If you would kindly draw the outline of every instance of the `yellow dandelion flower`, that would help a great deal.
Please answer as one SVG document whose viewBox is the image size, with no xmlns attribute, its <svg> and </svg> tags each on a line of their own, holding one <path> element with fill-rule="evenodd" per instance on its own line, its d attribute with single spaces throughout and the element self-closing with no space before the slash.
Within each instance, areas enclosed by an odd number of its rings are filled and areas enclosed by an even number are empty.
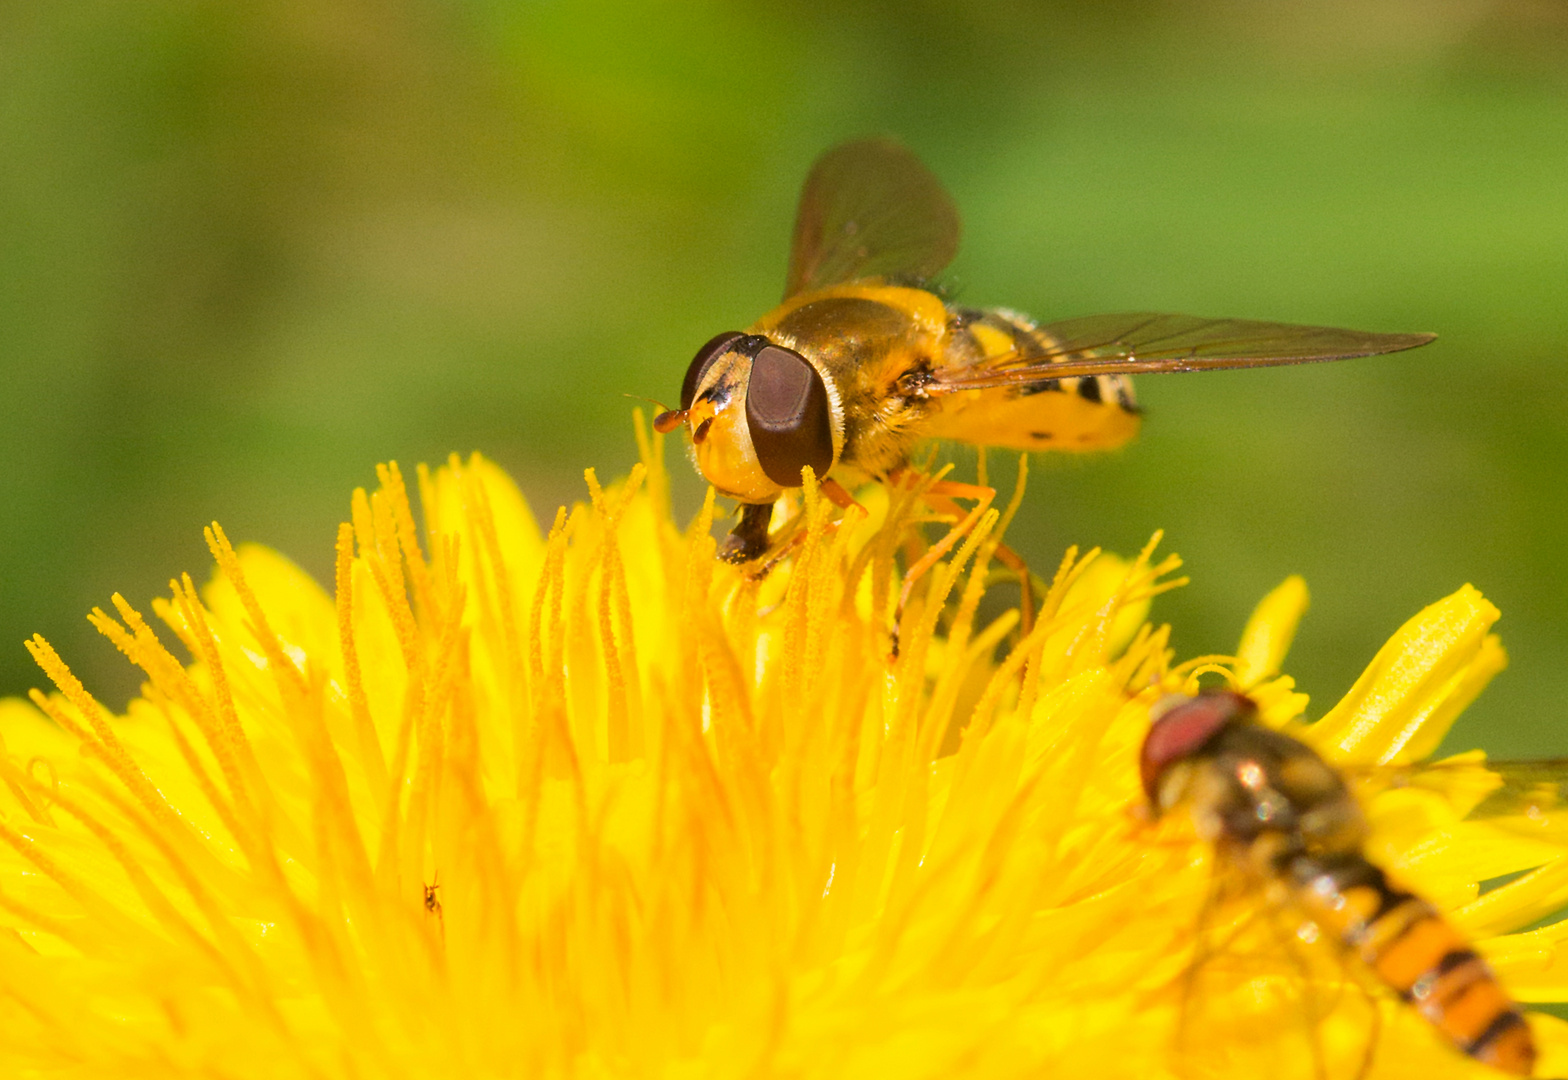
<svg viewBox="0 0 1568 1080">
<path fill-rule="evenodd" d="M 917 503 L 905 490 L 874 498 L 837 528 L 808 484 L 796 546 L 760 581 L 714 559 L 712 498 L 684 533 L 671 524 L 657 439 L 627 481 L 601 488 L 542 532 L 509 478 L 478 457 L 418 476 L 421 529 L 396 466 L 381 468 L 376 492 L 357 491 L 339 538 L 333 595 L 275 553 L 207 533 L 219 570 L 204 588 L 183 577 L 153 609 L 161 628 L 120 598 L 91 619 L 147 676 L 124 716 L 110 716 L 41 638 L 29 644 L 57 691 L 0 704 L 0 1075 L 23 1077 L 640 1077 L 1350 1075 L 1378 1016 L 1373 1076 L 1482 1073 L 1385 992 L 1337 993 L 1344 971 L 1309 977 L 1288 964 L 1195 963 L 1211 859 L 1187 829 L 1141 825 L 1136 759 L 1152 702 L 1212 671 L 1250 688 L 1266 713 L 1345 762 L 1405 762 L 1427 752 L 1502 661 L 1490 606 L 1469 587 L 1420 614 L 1388 644 L 1345 700 L 1314 727 L 1299 727 L 1306 701 L 1278 671 L 1307 596 L 1293 580 L 1262 603 L 1234 657 L 1173 664 L 1168 631 L 1145 622 L 1150 598 L 1175 584 L 1176 559 L 1068 553 L 1043 599 L 1036 627 L 997 660 L 1018 616 L 976 621 L 1001 520 L 993 510 L 916 591 L 892 658 L 887 624 L 897 600 L 895 561 Z M 1376 855 L 1453 914 L 1522 1001 L 1568 998 L 1567 924 L 1507 934 L 1568 901 L 1568 841 L 1560 822 L 1510 830 L 1462 818 L 1497 778 L 1477 762 L 1451 783 L 1391 789 L 1372 801 Z M 1546 1073 L 1568 1066 L 1563 1024 L 1533 1017 Z M 1534 872 L 1481 895 L 1476 882 L 1524 870 Z"/>
</svg>

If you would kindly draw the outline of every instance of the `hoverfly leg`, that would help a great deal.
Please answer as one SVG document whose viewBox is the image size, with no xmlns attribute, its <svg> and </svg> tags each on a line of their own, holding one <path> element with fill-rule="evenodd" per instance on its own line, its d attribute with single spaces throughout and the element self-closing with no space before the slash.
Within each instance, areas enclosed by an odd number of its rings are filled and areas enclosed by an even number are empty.
<svg viewBox="0 0 1568 1080">
<path fill-rule="evenodd" d="M 1222 862 L 1214 861 L 1209 864 L 1210 880 L 1194 922 L 1192 953 L 1180 974 L 1176 1019 L 1172 1037 L 1173 1071 L 1179 1075 L 1185 1074 L 1188 1062 L 1205 1048 L 1192 1040 L 1195 1016 L 1201 1007 L 1200 980 L 1207 965 L 1229 954 L 1254 927 L 1258 918 L 1266 914 L 1259 906 L 1251 905 L 1239 914 L 1232 916 L 1237 900 L 1250 894 L 1247 883 L 1230 872 Z"/>
<path fill-rule="evenodd" d="M 1027 637 L 1032 632 L 1034 624 L 1034 602 L 1033 577 L 1024 559 L 1006 544 L 998 543 L 993 555 L 1002 565 L 1016 574 L 1019 580 L 1020 596 L 1020 631 L 1023 637 Z"/>
<path fill-rule="evenodd" d="M 785 525 L 780 534 L 788 534 L 777 546 L 771 555 L 760 561 L 755 568 L 749 571 L 746 576 L 751 579 L 759 581 L 767 577 L 777 565 L 783 561 L 804 544 L 807 534 L 805 530 L 798 527 L 800 520 L 798 516 Z"/>
<path fill-rule="evenodd" d="M 952 498 L 974 499 L 977 505 L 959 521 L 906 572 L 894 618 L 895 635 L 914 587 L 918 580 L 948 554 L 957 543 L 970 533 L 990 506 L 997 492 L 993 488 L 941 480 L 931 484 L 921 495 L 922 499 L 940 511 L 957 514 L 962 510 L 951 502 Z"/>
<path fill-rule="evenodd" d="M 1378 995 L 1364 983 L 1363 979 L 1352 976 L 1347 962 L 1346 980 L 1352 982 L 1360 992 L 1368 1007 L 1370 1014 L 1370 1031 L 1367 1042 L 1363 1050 L 1360 1064 L 1352 1080 L 1365 1080 L 1370 1074 L 1375 1060 L 1383 1024 L 1383 1012 Z"/>
<path fill-rule="evenodd" d="M 1193 1005 L 1202 968 L 1212 957 L 1223 950 L 1215 947 L 1207 938 L 1222 901 L 1222 881 L 1215 865 L 1211 863 L 1209 884 L 1195 922 L 1193 952 L 1181 974 L 1176 1020 L 1172 1043 L 1175 1054 L 1179 1059 L 1187 1053 L 1192 1021 Z"/>
<path fill-rule="evenodd" d="M 1317 1007 L 1314 973 L 1311 966 L 1298 947 L 1299 938 L 1296 934 L 1285 931 L 1280 924 L 1280 912 L 1276 909 L 1269 920 L 1281 950 L 1289 959 L 1300 980 L 1302 1003 L 1301 1013 L 1307 1041 L 1311 1050 L 1315 1080 L 1328 1080 L 1327 1055 L 1322 1037 L 1322 1024 L 1333 1009 L 1332 1005 L 1326 1009 Z"/>
<path fill-rule="evenodd" d="M 842 510 L 848 510 L 852 507 L 861 506 L 849 491 L 833 478 L 828 477 L 821 480 L 819 484 L 819 490 L 829 501 Z"/>
<path fill-rule="evenodd" d="M 802 509 L 790 517 L 778 531 L 777 536 L 784 538 L 778 542 L 777 549 L 761 566 L 755 575 L 760 578 L 764 576 L 783 559 L 803 545 L 807 539 L 806 514 Z M 865 518 L 870 514 L 841 484 L 830 478 L 824 478 L 819 485 L 820 492 L 829 502 L 843 510 L 858 509 Z M 822 535 L 829 537 L 836 535 L 837 531 L 844 523 L 844 519 L 824 522 Z"/>
<path fill-rule="evenodd" d="M 1338 952 L 1339 980 L 1335 990 L 1326 1007 L 1319 1010 L 1320 1021 L 1341 1010 L 1347 990 L 1353 989 L 1365 1005 L 1368 1013 L 1367 1038 L 1360 1051 L 1359 1062 L 1354 1072 L 1348 1075 L 1350 1080 L 1367 1080 L 1375 1061 L 1384 1021 L 1383 1008 L 1384 996 L 1379 985 L 1370 981 L 1368 969 L 1347 949 Z"/>
<path fill-rule="evenodd" d="M 739 507 L 739 520 L 719 549 L 718 558 L 736 564 L 752 561 L 764 554 L 768 546 L 768 531 L 772 516 L 773 503 L 755 504 L 745 503 Z"/>
</svg>

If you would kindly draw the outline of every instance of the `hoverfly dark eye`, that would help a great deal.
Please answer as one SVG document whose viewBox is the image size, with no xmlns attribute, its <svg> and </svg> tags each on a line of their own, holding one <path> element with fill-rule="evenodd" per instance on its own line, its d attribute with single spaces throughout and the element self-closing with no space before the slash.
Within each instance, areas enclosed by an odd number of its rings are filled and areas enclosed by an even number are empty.
<svg viewBox="0 0 1568 1080">
<path fill-rule="evenodd" d="M 681 393 L 680 404 L 681 410 L 689 410 L 692 406 L 703 375 L 714 360 L 724 353 L 731 344 L 744 335 L 737 332 L 726 332 L 715 336 L 700 348 L 691 362 L 684 378 Z"/>
<path fill-rule="evenodd" d="M 759 350 L 752 362 L 746 398 L 746 414 L 751 439 L 763 472 L 776 483 L 788 488 L 801 485 L 801 470 L 809 464 L 820 479 L 833 463 L 832 429 L 828 395 L 822 379 L 814 367 L 795 352 L 770 343 Z"/>
</svg>

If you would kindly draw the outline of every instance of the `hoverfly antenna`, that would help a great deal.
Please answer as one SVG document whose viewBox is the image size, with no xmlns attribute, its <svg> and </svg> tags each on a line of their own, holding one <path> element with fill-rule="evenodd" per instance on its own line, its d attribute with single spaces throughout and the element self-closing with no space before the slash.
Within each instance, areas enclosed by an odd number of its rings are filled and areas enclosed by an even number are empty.
<svg viewBox="0 0 1568 1080">
<path fill-rule="evenodd" d="M 680 426 L 686 420 L 687 409 L 672 410 L 661 401 L 641 395 L 623 393 L 622 396 L 647 403 L 654 407 L 655 413 L 652 423 L 653 429 L 661 434 L 666 434 Z"/>
<path fill-rule="evenodd" d="M 662 434 L 666 434 L 676 429 L 686 420 L 688 413 L 686 409 L 674 410 L 666 409 L 655 416 L 652 422 L 653 429 Z"/>
</svg>

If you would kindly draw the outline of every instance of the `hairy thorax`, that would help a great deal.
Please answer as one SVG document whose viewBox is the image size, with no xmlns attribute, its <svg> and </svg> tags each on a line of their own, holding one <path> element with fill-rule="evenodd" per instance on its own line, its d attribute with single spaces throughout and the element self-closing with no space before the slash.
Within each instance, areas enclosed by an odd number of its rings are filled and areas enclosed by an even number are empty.
<svg viewBox="0 0 1568 1080">
<path fill-rule="evenodd" d="M 838 465 L 877 478 L 906 463 L 913 443 L 926 434 L 920 422 L 940 406 L 923 389 L 929 372 L 943 360 L 948 344 L 948 311 L 938 296 L 923 289 L 873 284 L 837 286 L 796 297 L 758 323 L 752 330 L 799 352 L 822 373 L 830 395 L 835 421 L 841 425 L 843 439 Z"/>
</svg>

